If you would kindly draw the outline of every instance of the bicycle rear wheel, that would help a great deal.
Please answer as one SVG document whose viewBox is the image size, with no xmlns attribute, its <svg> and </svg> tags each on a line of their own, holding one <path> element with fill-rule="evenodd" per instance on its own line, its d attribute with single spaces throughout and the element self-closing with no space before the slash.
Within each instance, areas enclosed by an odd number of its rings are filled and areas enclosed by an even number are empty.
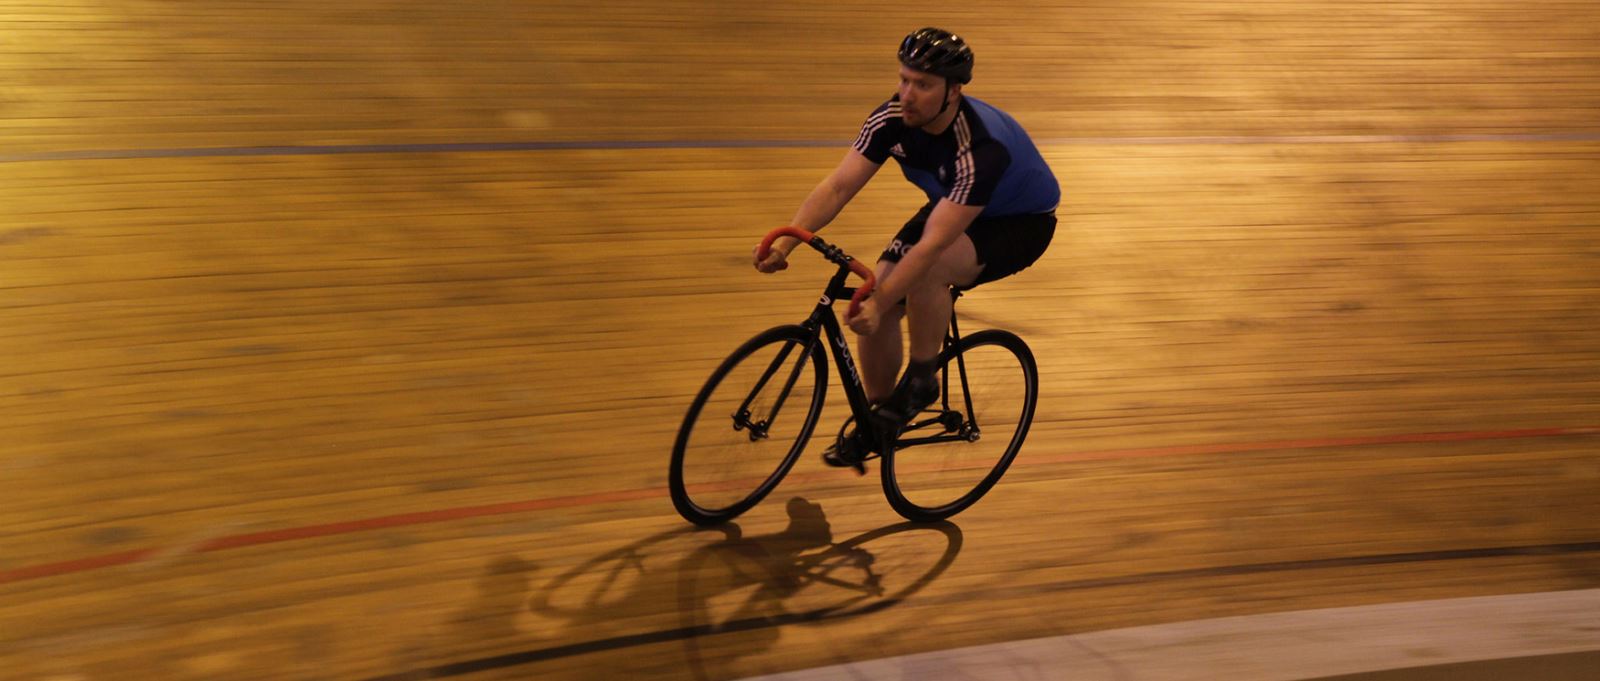
<svg viewBox="0 0 1600 681">
<path fill-rule="evenodd" d="M 674 444 L 668 484 L 674 506 L 684 518 L 700 526 L 725 522 L 750 509 L 775 488 L 799 458 L 820 416 L 826 392 L 826 358 L 816 333 L 798 325 L 771 328 L 743 344 L 714 371 L 689 407 Z"/>
<path fill-rule="evenodd" d="M 1032 420 L 1037 398 L 1037 368 L 1033 355 L 1021 338 L 1007 331 L 987 330 L 962 338 L 958 345 L 946 348 L 939 358 L 943 386 L 941 400 L 907 426 L 891 454 L 882 458 L 881 470 L 883 485 L 890 505 L 905 518 L 926 523 L 951 517 L 975 503 L 1001 478 L 1020 450 Z"/>
</svg>

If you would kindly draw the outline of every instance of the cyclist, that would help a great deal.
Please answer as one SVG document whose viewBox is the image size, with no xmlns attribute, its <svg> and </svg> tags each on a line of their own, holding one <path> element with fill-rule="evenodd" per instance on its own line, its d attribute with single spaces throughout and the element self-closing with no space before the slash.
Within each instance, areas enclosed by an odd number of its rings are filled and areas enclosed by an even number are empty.
<svg viewBox="0 0 1600 681">
<path fill-rule="evenodd" d="M 1024 129 L 1004 111 L 962 93 L 972 74 L 974 53 L 960 36 L 935 28 L 922 28 L 907 35 L 899 44 L 899 91 L 870 114 L 843 160 L 803 201 L 791 224 L 815 232 L 833 220 L 891 155 L 907 179 L 926 193 L 929 202 L 904 225 L 877 259 L 877 289 L 845 323 L 857 334 L 863 382 L 874 409 L 869 422 L 823 454 L 828 465 L 857 467 L 869 451 L 883 452 L 909 420 L 939 397 L 935 365 L 951 314 L 951 289 L 964 290 L 1014 274 L 1036 262 L 1052 239 L 1060 195 L 1059 184 Z M 786 256 L 801 242 L 784 236 L 755 268 L 767 274 L 787 268 Z M 902 359 L 901 319 L 908 321 L 910 360 L 898 383 Z"/>
</svg>

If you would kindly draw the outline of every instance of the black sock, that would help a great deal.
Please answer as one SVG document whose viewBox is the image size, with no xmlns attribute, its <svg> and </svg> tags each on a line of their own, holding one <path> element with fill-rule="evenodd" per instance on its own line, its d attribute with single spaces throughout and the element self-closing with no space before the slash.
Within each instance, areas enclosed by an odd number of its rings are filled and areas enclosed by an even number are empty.
<svg viewBox="0 0 1600 681">
<path fill-rule="evenodd" d="M 906 376 L 914 380 L 920 381 L 932 377 L 936 368 L 936 360 L 929 360 L 925 361 L 911 360 L 908 364 L 905 372 Z"/>
<path fill-rule="evenodd" d="M 913 417 L 921 405 L 916 403 L 932 399 L 931 393 L 936 397 L 938 390 L 937 378 L 935 372 L 937 364 L 933 361 L 918 361 L 913 360 L 909 364 L 891 396 L 880 407 L 879 411 L 892 418 L 902 422 Z"/>
</svg>

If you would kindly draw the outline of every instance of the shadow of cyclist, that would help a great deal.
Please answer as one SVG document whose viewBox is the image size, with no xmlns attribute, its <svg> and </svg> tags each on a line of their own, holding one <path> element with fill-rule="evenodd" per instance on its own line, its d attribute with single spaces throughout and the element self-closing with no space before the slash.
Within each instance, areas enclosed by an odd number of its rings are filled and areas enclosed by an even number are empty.
<svg viewBox="0 0 1600 681">
<path fill-rule="evenodd" d="M 751 537 L 733 536 L 695 551 L 679 564 L 678 609 L 686 636 L 685 645 L 691 671 L 697 679 L 725 676 L 729 663 L 774 647 L 784 626 L 817 623 L 868 614 L 896 605 L 934 581 L 954 560 L 961 546 L 961 531 L 951 523 L 927 524 L 899 523 L 835 543 L 822 507 L 798 497 L 788 501 L 789 524 L 782 531 Z M 943 551 L 929 551 L 930 543 L 943 545 Z M 909 541 L 910 547 L 890 538 Z"/>
<path fill-rule="evenodd" d="M 802 587 L 805 567 L 798 557 L 803 551 L 832 545 L 831 527 L 821 506 L 796 496 L 787 503 L 788 525 L 779 532 L 746 538 L 736 534 L 721 542 L 703 548 L 698 551 L 712 555 L 727 569 L 721 576 L 726 580 L 718 591 L 729 591 L 750 585 L 760 586 L 749 600 L 753 603 L 767 597 L 782 598 Z"/>
<path fill-rule="evenodd" d="M 446 653 L 449 663 L 430 669 L 412 669 L 410 673 L 445 675 L 508 668 L 671 641 L 682 641 L 684 661 L 698 678 L 728 675 L 731 663 L 773 647 L 783 626 L 816 624 L 869 614 L 899 604 L 933 582 L 952 564 L 961 547 L 961 532 L 952 524 L 897 523 L 837 542 L 822 506 L 797 497 L 787 502 L 788 523 L 781 531 L 746 537 L 738 525 L 728 524 L 710 530 L 685 528 L 657 534 L 596 556 L 549 579 L 527 599 L 525 614 L 535 620 L 519 631 L 506 604 L 519 602 L 536 567 L 515 557 L 494 562 L 477 584 L 479 597 L 455 624 L 457 634 L 469 634 L 478 645 L 463 646 L 493 653 L 485 657 L 465 658 Z M 505 642 L 539 640 L 542 647 L 507 651 Z M 637 660 L 646 665 L 672 662 Z"/>
<path fill-rule="evenodd" d="M 530 591 L 532 573 L 537 570 L 537 566 L 513 555 L 495 558 L 475 581 L 477 596 L 471 604 L 456 616 L 457 624 L 472 631 L 475 638 L 503 638 L 519 635 L 515 620 L 521 611 L 520 604 Z"/>
</svg>

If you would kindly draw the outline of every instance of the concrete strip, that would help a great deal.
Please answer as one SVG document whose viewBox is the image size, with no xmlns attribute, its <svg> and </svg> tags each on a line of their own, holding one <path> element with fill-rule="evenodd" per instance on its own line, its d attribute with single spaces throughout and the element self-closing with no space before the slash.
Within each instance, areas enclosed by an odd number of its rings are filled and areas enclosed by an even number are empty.
<svg viewBox="0 0 1600 681">
<path fill-rule="evenodd" d="M 1600 651 L 1600 589 L 1427 601 L 1213 619 L 1078 634 L 948 650 L 757 677 L 749 681 L 818 681 L 839 679 L 996 681 L 1054 679 L 1097 681 L 1227 679 L 1234 681 L 1301 681 L 1329 676 L 1495 660 Z"/>
</svg>

